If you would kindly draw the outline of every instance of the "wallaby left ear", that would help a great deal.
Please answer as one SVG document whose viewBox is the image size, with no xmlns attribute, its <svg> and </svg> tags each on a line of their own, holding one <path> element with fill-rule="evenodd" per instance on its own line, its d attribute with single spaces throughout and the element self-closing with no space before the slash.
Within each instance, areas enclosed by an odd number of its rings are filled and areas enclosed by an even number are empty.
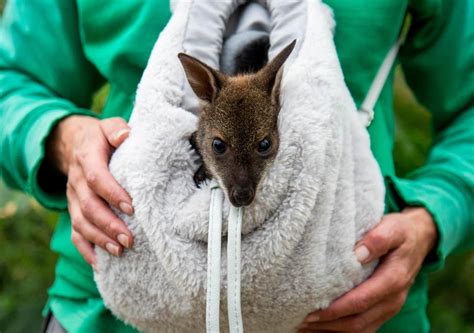
<svg viewBox="0 0 474 333">
<path fill-rule="evenodd" d="M 280 88 L 281 80 L 283 72 L 283 65 L 293 50 L 297 40 L 293 40 L 289 45 L 285 47 L 282 51 L 265 66 L 257 73 L 258 79 L 263 88 L 270 94 L 272 102 L 276 105 L 279 103 Z"/>
<path fill-rule="evenodd" d="M 220 73 L 204 63 L 195 58 L 184 53 L 179 53 L 178 57 L 184 69 L 186 76 L 191 87 L 199 99 L 209 102 L 213 102 L 217 96 L 224 83 L 225 79 L 224 75 Z"/>
</svg>

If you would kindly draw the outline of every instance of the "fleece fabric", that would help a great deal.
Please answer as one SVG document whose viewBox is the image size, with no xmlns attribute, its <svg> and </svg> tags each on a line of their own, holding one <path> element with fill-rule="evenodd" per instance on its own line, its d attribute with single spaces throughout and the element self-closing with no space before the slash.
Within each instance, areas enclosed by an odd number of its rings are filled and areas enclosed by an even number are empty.
<svg viewBox="0 0 474 333">
<path fill-rule="evenodd" d="M 242 247 L 241 296 L 244 330 L 250 332 L 289 332 L 294 330 L 308 312 L 328 306 L 330 302 L 370 276 L 375 264 L 361 266 L 354 257 L 353 248 L 357 240 L 381 219 L 384 209 L 384 184 L 379 168 L 371 152 L 368 133 L 359 120 L 355 105 L 345 84 L 333 42 L 333 19 L 327 7 L 317 0 L 301 1 L 299 7 L 280 1 L 263 2 L 271 14 L 270 58 L 297 35 L 298 44 L 289 62 L 285 65 L 281 91 L 281 109 L 279 117 L 280 147 L 275 161 L 263 179 L 253 204 L 245 209 L 242 227 Z M 197 116 L 182 107 L 187 93 L 186 80 L 176 54 L 183 51 L 197 57 L 205 45 L 213 45 L 205 60 L 211 65 L 218 64 L 226 21 L 242 1 L 226 0 L 209 7 L 203 2 L 178 1 L 174 6 L 174 13 L 169 23 L 156 42 L 137 92 L 135 106 L 130 120 L 131 132 L 129 137 L 113 156 L 110 166 L 113 175 L 132 196 L 135 212 L 133 218 L 120 214 L 135 236 L 135 247 L 118 259 L 97 248 L 99 270 L 94 276 L 105 303 L 116 316 L 144 332 L 200 332 L 205 330 L 205 315 L 208 223 L 210 191 L 209 186 L 195 187 L 192 177 L 197 167 L 197 157 L 188 142 L 190 134 L 196 129 Z M 227 330 L 226 287 L 226 240 L 229 203 L 226 199 L 224 207 L 221 296 L 221 331 Z M 208 24 L 219 28 L 205 33 L 190 46 L 188 34 L 200 15 L 206 15 Z"/>
</svg>

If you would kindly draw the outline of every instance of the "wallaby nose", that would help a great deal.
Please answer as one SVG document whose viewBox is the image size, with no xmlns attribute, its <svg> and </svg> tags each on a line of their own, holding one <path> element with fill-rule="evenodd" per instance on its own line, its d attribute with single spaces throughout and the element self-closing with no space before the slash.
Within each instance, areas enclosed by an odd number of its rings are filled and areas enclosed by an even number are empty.
<svg viewBox="0 0 474 333">
<path fill-rule="evenodd" d="M 243 187 L 237 186 L 232 189 L 230 197 L 232 204 L 237 207 L 244 206 L 248 205 L 253 201 L 255 193 L 253 189 L 250 187 Z"/>
</svg>

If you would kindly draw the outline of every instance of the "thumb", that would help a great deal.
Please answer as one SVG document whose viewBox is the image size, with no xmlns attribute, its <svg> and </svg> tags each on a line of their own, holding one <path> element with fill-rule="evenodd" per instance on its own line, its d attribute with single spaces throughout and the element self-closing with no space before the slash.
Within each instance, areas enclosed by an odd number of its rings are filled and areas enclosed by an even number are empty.
<svg viewBox="0 0 474 333">
<path fill-rule="evenodd" d="M 119 117 L 105 119 L 101 121 L 101 126 L 102 130 L 110 145 L 116 148 L 122 144 L 124 140 L 128 137 L 130 131 L 130 127 L 128 125 L 125 120 Z"/>
<path fill-rule="evenodd" d="M 399 214 L 390 214 L 383 217 L 380 223 L 367 233 L 356 245 L 354 252 L 359 262 L 363 264 L 367 263 L 379 258 L 403 243 L 403 235 L 397 216 Z"/>
</svg>

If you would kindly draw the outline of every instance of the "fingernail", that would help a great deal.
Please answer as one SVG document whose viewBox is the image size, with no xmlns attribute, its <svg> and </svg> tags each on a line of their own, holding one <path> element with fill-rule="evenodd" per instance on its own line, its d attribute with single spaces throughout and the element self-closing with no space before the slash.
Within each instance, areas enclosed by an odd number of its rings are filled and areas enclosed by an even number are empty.
<svg viewBox="0 0 474 333">
<path fill-rule="evenodd" d="M 106 246 L 106 250 L 111 254 L 115 256 L 119 256 L 119 247 L 116 245 L 111 243 L 107 243 Z"/>
<path fill-rule="evenodd" d="M 355 255 L 357 259 L 360 263 L 362 263 L 369 257 L 370 253 L 367 247 L 363 245 L 360 246 L 355 249 Z"/>
<path fill-rule="evenodd" d="M 118 242 L 122 245 L 127 248 L 129 248 L 130 244 L 129 243 L 129 239 L 127 235 L 123 234 L 119 234 L 117 237 Z"/>
<path fill-rule="evenodd" d="M 308 316 L 305 321 L 306 323 L 315 322 L 319 321 L 320 317 L 318 314 L 312 314 Z"/>
<path fill-rule="evenodd" d="M 115 133 L 114 138 L 117 142 L 118 141 L 125 135 L 125 133 L 128 135 L 130 131 L 130 129 L 123 129 L 121 130 L 116 133 Z"/>
<path fill-rule="evenodd" d="M 122 212 L 130 216 L 133 215 L 133 207 L 129 204 L 125 202 L 120 202 L 119 207 Z"/>
</svg>

